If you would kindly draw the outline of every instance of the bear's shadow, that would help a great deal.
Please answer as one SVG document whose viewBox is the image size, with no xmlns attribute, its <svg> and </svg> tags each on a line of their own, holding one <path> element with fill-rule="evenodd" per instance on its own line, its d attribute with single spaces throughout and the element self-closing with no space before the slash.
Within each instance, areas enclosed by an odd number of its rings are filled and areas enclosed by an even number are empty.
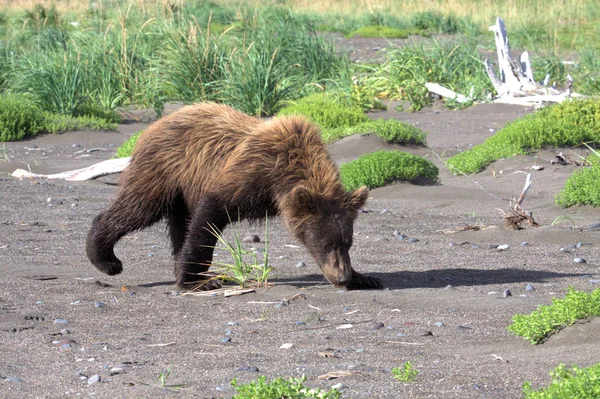
<svg viewBox="0 0 600 399">
<path fill-rule="evenodd" d="M 415 272 L 408 271 L 364 273 L 369 276 L 381 279 L 385 288 L 394 289 L 419 288 L 443 288 L 449 285 L 456 287 L 463 286 L 520 283 L 545 283 L 550 279 L 587 276 L 586 274 L 576 273 L 559 273 L 548 271 L 540 271 L 520 269 L 500 269 L 490 270 L 455 268 L 453 269 L 431 270 Z M 328 283 L 322 275 L 313 273 L 294 278 L 275 278 L 271 281 L 278 285 L 285 284 L 300 287 L 305 287 Z M 173 286 L 176 281 L 162 281 L 138 285 L 142 287 Z"/>
</svg>

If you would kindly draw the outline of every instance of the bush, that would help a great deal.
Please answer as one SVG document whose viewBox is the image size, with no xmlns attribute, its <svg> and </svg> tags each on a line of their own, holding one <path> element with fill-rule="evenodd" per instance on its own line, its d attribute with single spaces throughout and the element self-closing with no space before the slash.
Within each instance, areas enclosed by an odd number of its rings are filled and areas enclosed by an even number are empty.
<svg viewBox="0 0 600 399">
<path fill-rule="evenodd" d="M 232 399 L 277 399 L 281 398 L 300 399 L 318 398 L 323 399 L 335 399 L 340 397 L 341 393 L 335 389 L 324 391 L 318 388 L 307 388 L 302 383 L 306 380 L 305 376 L 299 379 L 293 378 L 286 380 L 280 377 L 268 382 L 263 375 L 256 380 L 240 386 L 235 379 L 231 383 L 237 393 Z"/>
<path fill-rule="evenodd" d="M 600 397 L 600 363 L 586 368 L 580 368 L 575 365 L 569 370 L 565 369 L 565 365 L 561 364 L 554 371 L 550 372 L 552 379 L 551 384 L 546 388 L 535 391 L 532 389 L 530 381 L 526 383 L 523 388 L 523 394 L 526 399 L 569 399 L 573 398 L 584 399 L 592 399 Z"/>
<path fill-rule="evenodd" d="M 120 146 L 119 146 L 115 155 L 114 158 L 119 158 L 130 157 L 132 153 L 136 143 L 140 136 L 143 131 L 140 131 L 132 136 Z"/>
<path fill-rule="evenodd" d="M 597 289 L 590 293 L 577 291 L 570 287 L 564 299 L 553 299 L 551 305 L 546 305 L 540 306 L 533 312 L 529 315 L 515 315 L 513 318 L 513 323 L 507 328 L 516 335 L 529 340 L 534 344 L 538 344 L 542 342 L 550 336 L 563 328 L 573 324 L 579 320 L 591 317 L 596 317 L 600 316 L 600 289 Z"/>
<path fill-rule="evenodd" d="M 600 206 L 600 164 L 595 164 L 592 167 L 576 171 L 569 178 L 566 182 L 564 187 L 556 197 L 556 204 L 563 207 L 569 207 L 575 205 L 591 205 L 595 207 Z"/>
<path fill-rule="evenodd" d="M 348 39 L 358 35 L 365 38 L 375 37 L 394 38 L 406 38 L 412 34 L 421 34 L 422 32 L 418 30 L 399 29 L 386 26 L 373 25 L 369 26 L 362 27 L 354 31 L 347 35 Z"/>
<path fill-rule="evenodd" d="M 322 129 L 326 130 L 335 128 L 350 127 L 362 122 L 368 121 L 368 117 L 358 108 L 353 108 L 344 106 L 336 102 L 331 96 L 324 94 L 314 94 L 303 98 L 279 111 L 278 116 L 293 115 L 304 115 L 314 122 L 320 125 Z"/>
<path fill-rule="evenodd" d="M 45 125 L 45 119 L 44 112 L 26 97 L 15 95 L 0 95 L 0 141 L 13 141 L 20 140 L 28 136 L 33 136 L 42 131 Z"/>
<path fill-rule="evenodd" d="M 332 142 L 340 139 L 344 137 L 356 134 L 360 134 L 373 133 L 390 143 L 394 143 L 406 145 L 426 145 L 426 133 L 414 126 L 400 121 L 391 119 L 387 120 L 379 119 L 381 120 L 371 120 L 357 124 L 357 125 L 326 130 L 323 133 L 323 137 L 326 142 Z"/>
<path fill-rule="evenodd" d="M 532 114 L 508 124 L 495 135 L 486 140 L 483 144 L 478 145 L 449 159 L 446 164 L 455 174 L 459 171 L 466 173 L 475 173 L 480 171 L 486 166 L 498 159 L 510 157 L 520 154 L 526 154 L 532 151 L 546 147 L 574 146 L 586 141 L 600 144 L 600 122 L 595 118 L 600 118 L 600 99 L 592 99 L 590 100 L 577 100 L 569 101 L 540 110 Z"/>
<path fill-rule="evenodd" d="M 428 160 L 411 154 L 399 151 L 378 151 L 360 156 L 359 158 L 340 167 L 340 175 L 343 185 L 349 190 L 353 190 L 362 186 L 366 186 L 371 189 L 383 186 L 399 180 L 410 181 L 414 181 L 419 178 L 428 179 L 432 181 L 437 181 L 439 171 L 437 167 Z"/>
</svg>

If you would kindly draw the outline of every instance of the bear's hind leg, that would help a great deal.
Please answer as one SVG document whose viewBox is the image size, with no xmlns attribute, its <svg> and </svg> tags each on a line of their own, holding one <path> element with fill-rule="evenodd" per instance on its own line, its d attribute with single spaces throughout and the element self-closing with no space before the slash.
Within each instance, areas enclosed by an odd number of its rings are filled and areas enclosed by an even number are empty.
<svg viewBox="0 0 600 399">
<path fill-rule="evenodd" d="M 210 266 L 212 261 L 214 247 L 217 243 L 218 239 L 214 233 L 222 231 L 225 227 L 228 221 L 224 207 L 219 201 L 212 198 L 204 198 L 197 205 L 188 228 L 187 236 L 175 263 L 175 273 L 178 287 L 189 289 L 200 283 L 205 282 L 210 279 L 210 275 L 206 273 Z M 205 289 L 217 288 L 221 282 L 212 282 L 203 287 Z"/>
<path fill-rule="evenodd" d="M 152 225 L 160 220 L 163 216 L 163 209 L 157 201 L 150 201 L 143 198 L 123 200 L 123 195 L 120 195 L 114 202 L 108 210 L 98 215 L 94 219 L 87 238 L 86 251 L 88 258 L 94 266 L 104 273 L 111 275 L 119 274 L 123 271 L 122 263 L 116 256 L 114 252 L 114 246 L 123 236 L 132 231 L 139 230 Z"/>
<path fill-rule="evenodd" d="M 173 257 L 177 260 L 185 241 L 188 230 L 189 219 L 190 215 L 186 204 L 182 195 L 180 193 L 173 201 L 168 213 L 167 218 L 168 232 L 171 240 Z"/>
</svg>

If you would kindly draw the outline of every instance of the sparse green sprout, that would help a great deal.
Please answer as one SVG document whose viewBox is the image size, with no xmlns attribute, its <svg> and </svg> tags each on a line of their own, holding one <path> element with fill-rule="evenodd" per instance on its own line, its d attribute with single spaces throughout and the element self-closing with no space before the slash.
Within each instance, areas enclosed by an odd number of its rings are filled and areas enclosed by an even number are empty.
<svg viewBox="0 0 600 399">
<path fill-rule="evenodd" d="M 402 366 L 393 368 L 392 371 L 394 378 L 398 381 L 407 383 L 415 380 L 419 373 L 419 371 L 413 367 L 410 361 L 406 361 Z"/>
<path fill-rule="evenodd" d="M 170 377 L 172 373 L 172 367 L 170 367 L 165 370 L 160 372 L 157 378 L 160 387 L 162 388 L 166 388 L 176 390 L 180 390 L 184 388 L 186 384 L 168 384 L 168 380 Z"/>
<path fill-rule="evenodd" d="M 278 377 L 271 381 L 267 382 L 265 376 L 261 376 L 257 379 L 245 384 L 238 384 L 236 379 L 232 380 L 231 384 L 237 393 L 232 399 L 310 399 L 314 398 L 323 399 L 335 399 L 340 398 L 341 394 L 339 390 L 333 389 L 324 391 L 319 388 L 309 388 L 302 384 L 306 381 L 306 377 L 285 379 Z"/>
<path fill-rule="evenodd" d="M 264 249 L 246 249 L 243 244 L 238 232 L 234 230 L 234 235 L 233 242 L 226 240 L 221 232 L 213 226 L 209 227 L 210 231 L 217 239 L 220 246 L 216 246 L 215 249 L 223 250 L 229 253 L 232 259 L 232 263 L 224 262 L 213 260 L 212 264 L 213 268 L 212 270 L 216 275 L 214 279 L 231 282 L 238 285 L 242 288 L 267 286 L 269 277 L 273 269 L 269 264 L 268 249 L 268 219 L 265 220 L 265 240 Z"/>
<path fill-rule="evenodd" d="M 548 387 L 536 391 L 532 387 L 530 382 L 526 382 L 523 388 L 524 399 L 569 399 L 573 398 L 582 399 L 595 399 L 600 397 L 600 363 L 586 368 L 581 368 L 574 365 L 568 370 L 563 363 L 550 373 L 552 381 Z"/>
<path fill-rule="evenodd" d="M 600 288 L 588 293 L 574 290 L 571 286 L 564 299 L 558 299 L 554 298 L 551 305 L 543 305 L 538 307 L 535 311 L 528 315 L 517 315 L 513 316 L 513 323 L 507 328 L 516 335 L 527 339 L 533 344 L 538 344 L 543 342 L 551 335 L 566 327 L 571 325 L 582 319 L 600 316 Z"/>
<path fill-rule="evenodd" d="M 340 175 L 343 185 L 349 190 L 354 190 L 362 186 L 366 186 L 371 189 L 384 186 L 395 181 L 414 181 L 420 179 L 424 179 L 433 182 L 437 181 L 439 170 L 432 162 L 424 158 L 400 151 L 378 151 L 360 156 L 359 158 L 340 167 Z"/>
</svg>

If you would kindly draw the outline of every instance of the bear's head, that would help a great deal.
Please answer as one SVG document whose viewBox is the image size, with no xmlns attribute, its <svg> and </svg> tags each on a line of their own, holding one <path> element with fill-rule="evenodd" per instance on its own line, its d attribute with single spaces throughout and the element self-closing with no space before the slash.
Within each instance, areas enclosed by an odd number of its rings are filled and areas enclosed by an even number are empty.
<svg viewBox="0 0 600 399">
<path fill-rule="evenodd" d="M 344 192 L 341 196 L 334 198 L 329 198 L 313 192 L 304 186 L 300 185 L 294 188 L 288 195 L 282 212 L 288 226 L 297 239 L 304 245 L 317 263 L 325 276 L 331 283 L 337 286 L 344 286 L 351 282 L 352 272 L 349 250 L 353 242 L 353 224 L 359 210 L 365 203 L 368 197 L 368 190 L 365 186 L 352 192 Z"/>
</svg>

